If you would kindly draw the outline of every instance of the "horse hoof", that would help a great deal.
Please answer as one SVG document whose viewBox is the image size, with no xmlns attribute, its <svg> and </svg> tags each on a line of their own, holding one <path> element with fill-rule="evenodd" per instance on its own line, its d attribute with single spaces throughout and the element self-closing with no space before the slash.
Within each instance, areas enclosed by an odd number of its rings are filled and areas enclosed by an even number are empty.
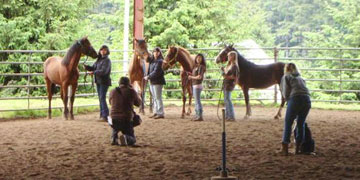
<svg viewBox="0 0 360 180">
<path fill-rule="evenodd" d="M 250 116 L 249 115 L 245 115 L 244 118 L 244 120 L 250 119 Z"/>
<path fill-rule="evenodd" d="M 279 115 L 277 115 L 273 118 L 279 120 L 281 116 Z"/>
<path fill-rule="evenodd" d="M 181 116 L 181 119 L 184 119 L 185 117 L 183 113 Z"/>
<path fill-rule="evenodd" d="M 191 112 L 187 112 L 186 115 L 189 116 L 191 115 Z"/>
</svg>

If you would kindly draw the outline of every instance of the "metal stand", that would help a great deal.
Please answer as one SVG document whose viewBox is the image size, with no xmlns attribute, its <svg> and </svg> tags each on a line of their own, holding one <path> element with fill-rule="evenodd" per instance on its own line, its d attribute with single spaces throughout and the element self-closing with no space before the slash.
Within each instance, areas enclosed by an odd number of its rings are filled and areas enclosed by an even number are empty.
<svg viewBox="0 0 360 180">
<path fill-rule="evenodd" d="M 223 129 L 222 136 L 222 165 L 221 169 L 220 176 L 217 176 L 211 177 L 211 180 L 238 180 L 238 178 L 234 176 L 228 176 L 228 172 L 226 166 L 226 139 L 225 122 L 225 109 L 222 109 L 222 115 L 223 121 L 222 125 Z"/>
</svg>

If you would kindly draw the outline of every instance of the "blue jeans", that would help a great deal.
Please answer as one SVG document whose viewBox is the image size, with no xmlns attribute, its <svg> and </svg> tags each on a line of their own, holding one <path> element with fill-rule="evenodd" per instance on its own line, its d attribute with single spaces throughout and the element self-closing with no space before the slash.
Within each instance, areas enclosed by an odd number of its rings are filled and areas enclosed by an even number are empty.
<svg viewBox="0 0 360 180">
<path fill-rule="evenodd" d="M 195 100 L 195 108 L 196 116 L 198 117 L 202 117 L 203 110 L 201 102 L 201 91 L 204 89 L 200 88 L 197 88 L 193 87 L 193 93 Z"/>
<path fill-rule="evenodd" d="M 162 89 L 163 85 L 150 85 L 150 90 L 152 94 L 153 101 L 155 112 L 158 115 L 164 115 L 164 111 L 162 97 Z"/>
<path fill-rule="evenodd" d="M 110 86 L 100 84 L 96 84 L 99 100 L 100 106 L 100 117 L 105 117 L 106 119 L 109 114 L 109 111 L 106 100 L 106 94 L 109 87 Z"/>
<path fill-rule="evenodd" d="M 225 119 L 235 119 L 234 109 L 231 99 L 231 92 L 233 91 L 228 91 L 224 89 L 224 96 L 225 112 Z"/>
<path fill-rule="evenodd" d="M 284 129 L 282 143 L 285 144 L 289 144 L 290 142 L 291 132 L 291 128 L 293 123 L 296 118 L 297 122 L 297 126 L 296 133 L 297 137 L 295 137 L 296 141 L 296 143 L 300 143 L 304 140 L 305 130 L 304 125 L 305 127 L 305 121 L 311 107 L 311 101 L 309 96 L 307 95 L 300 95 L 292 97 L 288 102 L 285 118 Z"/>
<path fill-rule="evenodd" d="M 132 121 L 116 119 L 113 119 L 112 132 L 112 136 L 111 136 L 113 141 L 117 141 L 118 139 L 118 132 L 121 131 L 123 135 L 126 135 L 126 140 L 127 138 L 128 145 L 134 145 L 136 142 L 136 138 L 134 132 L 134 128 L 132 122 Z"/>
</svg>

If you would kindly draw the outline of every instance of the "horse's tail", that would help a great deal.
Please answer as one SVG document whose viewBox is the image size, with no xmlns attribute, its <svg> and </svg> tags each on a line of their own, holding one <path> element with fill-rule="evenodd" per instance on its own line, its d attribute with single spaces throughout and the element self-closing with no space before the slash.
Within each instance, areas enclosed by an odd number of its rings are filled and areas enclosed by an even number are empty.
<svg viewBox="0 0 360 180">
<path fill-rule="evenodd" d="M 55 84 L 51 84 L 51 92 L 53 96 L 56 92 L 56 85 Z"/>
</svg>

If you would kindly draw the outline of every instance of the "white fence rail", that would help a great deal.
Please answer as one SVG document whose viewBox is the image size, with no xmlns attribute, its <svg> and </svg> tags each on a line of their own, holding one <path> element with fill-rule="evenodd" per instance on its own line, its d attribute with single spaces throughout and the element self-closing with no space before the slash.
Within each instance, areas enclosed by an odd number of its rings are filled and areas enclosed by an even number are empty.
<svg viewBox="0 0 360 180">
<path fill-rule="evenodd" d="M 339 89 L 310 89 L 311 92 L 338 93 L 340 97 L 336 100 L 320 99 L 313 99 L 313 101 L 326 102 L 349 103 L 360 103 L 360 101 L 343 100 L 340 95 L 343 93 L 360 93 L 360 89 L 343 89 L 343 83 L 360 83 L 360 79 L 344 79 L 343 75 L 347 73 L 356 73 L 360 72 L 360 69 L 354 69 L 346 68 L 345 63 L 352 62 L 358 63 L 360 59 L 354 58 L 347 58 L 340 55 L 335 57 L 318 58 L 309 56 L 303 57 L 298 56 L 294 57 L 289 56 L 289 52 L 296 51 L 302 51 L 302 53 L 309 54 L 314 51 L 322 51 L 337 52 L 340 54 L 344 52 L 350 52 L 354 54 L 359 54 L 360 48 L 238 48 L 239 52 L 258 49 L 270 52 L 271 56 L 263 57 L 249 57 L 245 56 L 248 60 L 256 62 L 265 61 L 269 63 L 278 61 L 285 62 L 295 61 L 300 62 L 312 62 L 325 61 L 339 63 L 330 69 L 322 68 L 305 67 L 300 69 L 303 73 L 320 72 L 325 72 L 338 73 L 338 79 L 334 78 L 307 78 L 306 82 L 320 82 L 339 83 Z M 46 88 L 45 84 L 31 84 L 31 79 L 35 76 L 42 76 L 43 72 L 31 72 L 31 66 L 42 66 L 43 62 L 39 61 L 33 61 L 32 56 L 34 54 L 43 54 L 48 53 L 63 54 L 67 51 L 34 50 L 0 50 L 0 55 L 5 54 L 26 54 L 28 58 L 24 61 L 18 62 L 14 60 L 4 61 L 0 61 L 0 67 L 4 65 L 27 66 L 27 72 L 22 72 L 12 73 L 8 72 L 4 73 L 0 73 L 0 77 L 27 77 L 27 83 L 22 85 L 12 84 L 4 84 L 4 82 L 0 82 L 0 94 L 4 89 L 13 88 L 27 88 L 27 96 L 6 96 L 0 95 L 0 102 L 3 100 L 14 100 L 25 99 L 29 102 L 27 108 L 7 109 L 0 109 L 0 112 L 11 111 L 36 110 L 47 109 L 45 108 L 30 108 L 30 100 L 35 99 L 47 99 L 47 95 L 39 96 L 32 96 L 29 91 L 33 88 Z M 121 64 L 128 63 L 128 61 L 118 60 L 124 51 L 118 50 L 113 50 L 111 55 L 113 67 L 112 75 L 124 75 L 128 72 L 122 69 L 121 68 Z M 270 88 L 256 91 L 267 92 L 272 92 L 272 95 L 265 98 L 251 98 L 251 100 L 259 100 L 257 101 L 268 100 L 278 102 L 280 96 L 278 87 L 274 86 Z M 190 52 L 200 52 L 210 54 L 216 54 L 222 49 L 216 48 L 200 48 L 196 49 L 189 49 Z M 76 97 L 87 97 L 96 96 L 96 93 L 77 93 Z M 215 92 L 220 91 L 219 87 L 215 88 L 205 88 L 203 92 Z M 204 82 L 218 82 L 222 79 L 214 78 L 205 78 Z M 164 93 L 169 92 L 180 92 L 182 89 L 164 89 Z M 213 68 L 208 68 L 207 72 L 212 72 L 216 73 L 220 69 L 212 67 Z M 79 86 L 90 87 L 92 83 L 83 83 L 79 82 Z M 167 79 L 166 82 L 180 82 L 180 79 Z M 214 62 L 214 55 L 206 58 L 208 62 Z M 164 101 L 181 101 L 181 99 L 168 98 Z M 87 105 L 79 105 L 74 107 L 95 106 L 99 104 L 89 104 Z M 211 98 L 209 99 L 205 98 L 204 101 L 217 101 L 218 99 Z M 241 100 L 244 98 L 237 98 L 233 100 Z M 85 73 L 81 71 L 80 75 L 84 75 Z M 113 84 L 117 84 L 117 82 L 113 80 Z M 286 54 L 281 57 L 280 53 Z M 239 93 L 240 89 L 234 90 Z M 169 70 L 173 72 L 178 70 Z M 53 98 L 59 98 L 58 95 Z M 63 108 L 61 107 L 52 107 L 55 108 Z M 79 64 L 83 62 L 82 60 Z"/>
</svg>

